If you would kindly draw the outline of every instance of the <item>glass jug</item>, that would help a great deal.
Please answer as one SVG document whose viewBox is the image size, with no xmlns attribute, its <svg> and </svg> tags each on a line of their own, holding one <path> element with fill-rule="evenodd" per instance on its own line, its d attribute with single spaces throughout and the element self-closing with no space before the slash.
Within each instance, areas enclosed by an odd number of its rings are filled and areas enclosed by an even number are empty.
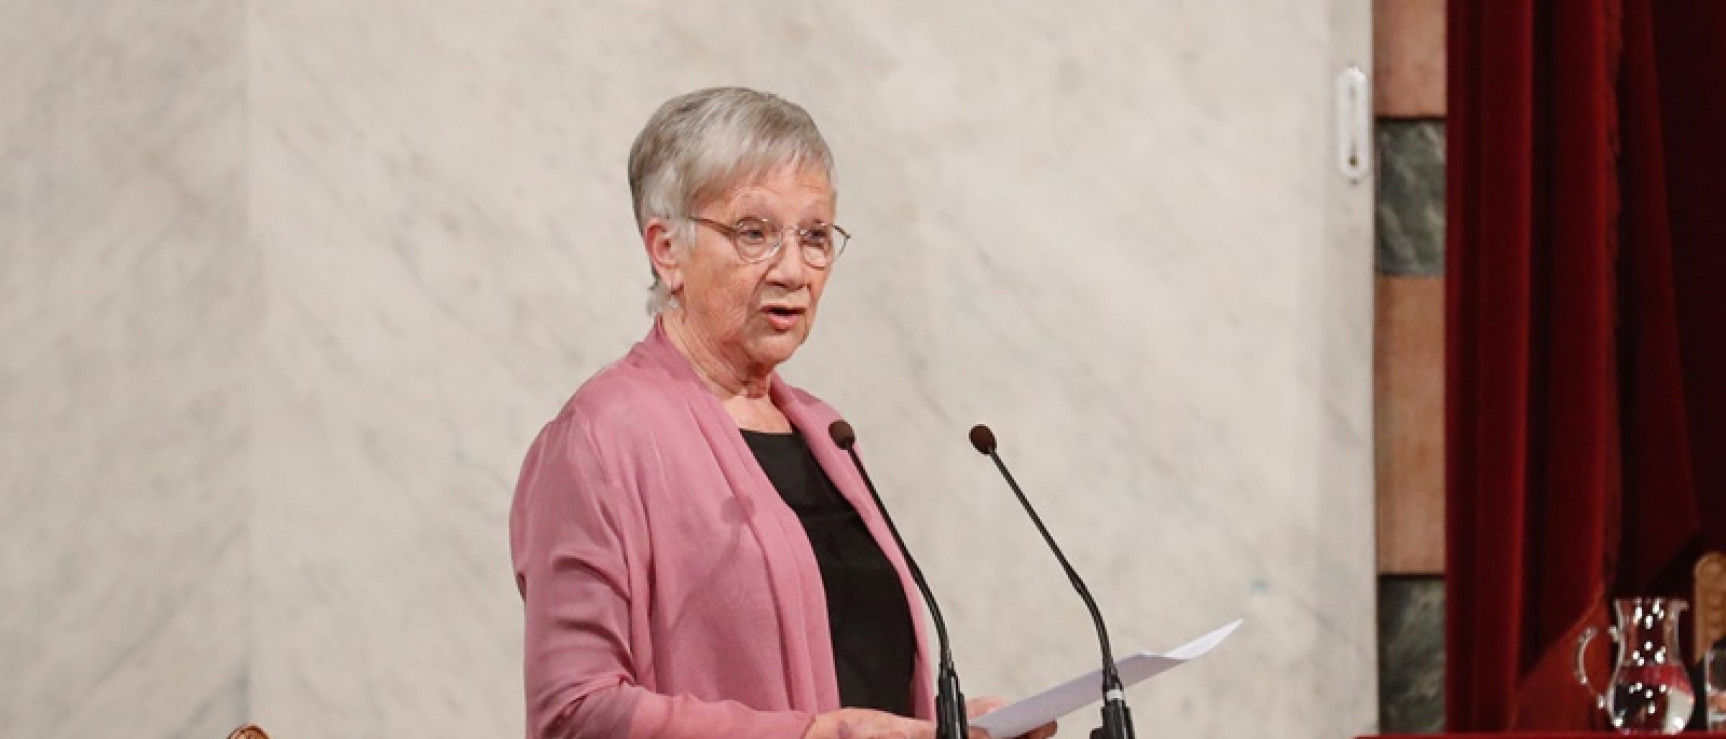
<svg viewBox="0 0 1726 739">
<path fill-rule="evenodd" d="M 1583 687 L 1595 695 L 1597 706 L 1605 711 L 1612 727 L 1623 733 L 1680 733 L 1691 719 L 1694 703 L 1694 690 L 1680 652 L 1679 614 L 1689 606 L 1681 599 L 1631 598 L 1612 601 L 1616 624 L 1606 630 L 1617 647 L 1611 678 L 1606 691 L 1596 690 L 1587 676 L 1583 659 L 1586 647 L 1597 631 L 1591 626 L 1579 636 L 1576 653 L 1576 674 Z"/>
</svg>

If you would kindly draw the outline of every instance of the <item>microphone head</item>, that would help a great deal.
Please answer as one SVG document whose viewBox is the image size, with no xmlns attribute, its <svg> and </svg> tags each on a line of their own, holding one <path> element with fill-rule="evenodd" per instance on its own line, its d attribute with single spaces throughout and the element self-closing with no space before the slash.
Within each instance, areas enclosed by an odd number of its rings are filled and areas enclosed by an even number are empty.
<svg viewBox="0 0 1726 739">
<path fill-rule="evenodd" d="M 974 448 L 980 453 L 986 455 L 992 454 L 996 450 L 997 444 L 995 436 L 986 425 L 978 424 L 969 431 L 969 438 Z"/>
<path fill-rule="evenodd" d="M 830 424 L 828 431 L 833 441 L 840 449 L 850 451 L 856 440 L 855 432 L 849 423 L 841 419 Z"/>
</svg>

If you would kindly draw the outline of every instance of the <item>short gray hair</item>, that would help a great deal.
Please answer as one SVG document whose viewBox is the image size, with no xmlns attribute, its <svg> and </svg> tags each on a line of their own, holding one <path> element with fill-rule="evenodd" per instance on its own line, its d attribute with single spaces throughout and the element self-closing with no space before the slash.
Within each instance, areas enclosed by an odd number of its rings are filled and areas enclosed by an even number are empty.
<svg viewBox="0 0 1726 739">
<path fill-rule="evenodd" d="M 672 233 L 674 243 L 686 247 L 692 240 L 692 223 L 680 219 L 707 200 L 783 165 L 818 169 L 835 189 L 832 153 L 809 114 L 799 106 L 774 95 L 740 87 L 708 88 L 669 99 L 656 111 L 635 140 L 628 160 L 628 176 L 638 231 L 654 218 L 678 221 Z M 654 269 L 649 302 L 649 313 L 657 314 L 667 308 L 672 297 Z"/>
</svg>

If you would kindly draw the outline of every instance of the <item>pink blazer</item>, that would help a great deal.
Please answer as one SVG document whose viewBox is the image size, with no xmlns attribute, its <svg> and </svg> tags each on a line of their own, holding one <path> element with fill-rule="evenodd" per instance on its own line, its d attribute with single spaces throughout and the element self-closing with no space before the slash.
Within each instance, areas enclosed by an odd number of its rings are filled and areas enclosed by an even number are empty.
<svg viewBox="0 0 1726 739">
<path fill-rule="evenodd" d="M 760 469 L 734 422 L 657 325 L 620 361 L 587 381 L 534 441 L 525 460 L 511 510 L 510 533 L 516 581 L 525 603 L 525 690 L 529 737 L 746 737 L 798 739 L 817 713 L 840 708 L 821 576 L 801 524 Z M 861 516 L 899 575 L 909 604 L 922 601 L 876 507 L 848 459 L 830 440 L 826 427 L 839 416 L 828 405 L 774 377 L 771 399 L 803 434 L 824 470 Z M 920 718 L 934 714 L 928 648 L 921 608 L 912 607 L 917 650 L 912 699 Z"/>
</svg>

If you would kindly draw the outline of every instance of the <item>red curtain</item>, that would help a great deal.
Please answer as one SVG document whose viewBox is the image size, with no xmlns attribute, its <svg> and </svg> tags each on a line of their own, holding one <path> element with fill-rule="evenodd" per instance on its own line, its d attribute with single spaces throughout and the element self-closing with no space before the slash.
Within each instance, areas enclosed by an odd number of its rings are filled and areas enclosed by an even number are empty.
<svg viewBox="0 0 1726 739">
<path fill-rule="evenodd" d="M 1726 303 L 1715 297 L 1726 278 L 1726 42 L 1726 4 L 1601 0 L 1452 0 L 1449 6 L 1447 152 L 1447 717 L 1450 731 L 1591 727 L 1592 702 L 1570 676 L 1575 635 L 1586 625 L 1604 622 L 1604 604 L 1610 595 L 1680 594 L 1698 552 L 1726 544 Z"/>
<path fill-rule="evenodd" d="M 1634 553 L 1663 551 L 1645 542 L 1625 541 L 1617 585 L 1621 591 L 1681 594 L 1689 589 L 1689 574 L 1697 556 L 1704 551 L 1726 551 L 1726 298 L 1726 158 L 1726 2 L 1636 2 L 1631 16 L 1650 32 L 1630 61 L 1650 70 L 1645 84 L 1657 90 L 1658 104 L 1636 109 L 1636 118 L 1659 139 L 1635 156 L 1650 161 L 1646 187 L 1633 191 L 1649 214 L 1646 225 L 1631 237 L 1643 239 L 1651 249 L 1635 251 L 1646 258 L 1666 253 L 1665 261 L 1649 260 L 1644 269 L 1653 273 L 1636 306 L 1658 299 L 1672 301 L 1676 314 L 1649 320 L 1643 332 L 1675 323 L 1678 350 L 1657 349 L 1670 392 L 1681 396 L 1675 403 L 1679 417 L 1664 421 L 1671 433 L 1647 435 L 1645 465 L 1654 494 L 1646 503 L 1627 492 L 1624 529 L 1668 540 L 1676 561 L 1637 557 Z M 1650 198 L 1660 184 L 1666 210 Z M 1687 470 L 1687 475 L 1663 473 L 1668 466 Z M 1663 231 L 1652 226 L 1663 214 L 1668 224 Z M 1667 440 L 1682 457 L 1660 447 Z M 1630 526 L 1644 517 L 1648 523 Z"/>
</svg>

